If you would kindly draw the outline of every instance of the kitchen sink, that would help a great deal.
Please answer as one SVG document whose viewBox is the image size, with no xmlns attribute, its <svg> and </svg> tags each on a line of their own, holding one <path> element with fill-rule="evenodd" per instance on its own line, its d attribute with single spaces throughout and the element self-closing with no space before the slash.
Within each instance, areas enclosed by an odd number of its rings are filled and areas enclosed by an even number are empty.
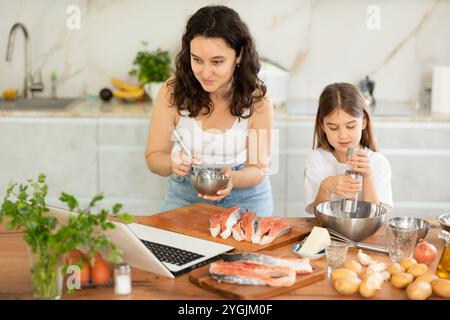
<svg viewBox="0 0 450 320">
<path fill-rule="evenodd" d="M 15 100 L 8 100 L 0 99 L 0 111 L 49 111 L 56 110 L 54 111 L 62 110 L 66 110 L 73 106 L 75 102 L 81 100 L 74 98 L 32 98 L 30 99 L 20 98 Z"/>
</svg>

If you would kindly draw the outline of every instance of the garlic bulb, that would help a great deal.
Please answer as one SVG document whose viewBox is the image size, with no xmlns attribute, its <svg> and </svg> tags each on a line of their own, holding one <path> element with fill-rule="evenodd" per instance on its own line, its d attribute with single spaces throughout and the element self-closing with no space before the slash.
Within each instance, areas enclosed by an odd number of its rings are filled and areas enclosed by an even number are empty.
<svg viewBox="0 0 450 320">
<path fill-rule="evenodd" d="M 363 253 L 361 249 L 359 249 L 357 256 L 357 257 L 359 261 L 362 265 L 367 266 L 374 262 L 372 258 L 368 255 L 364 253 Z"/>
<path fill-rule="evenodd" d="M 367 272 L 377 272 L 381 273 L 385 271 L 386 269 L 386 265 L 385 263 L 381 263 L 374 261 L 368 266 Z"/>
<path fill-rule="evenodd" d="M 375 273 L 372 273 L 368 276 L 367 276 L 365 280 L 369 288 L 381 289 L 381 286 L 384 281 L 382 274 L 378 272 L 373 272 Z"/>
<path fill-rule="evenodd" d="M 383 271 L 381 274 L 384 280 L 385 281 L 389 281 L 391 276 L 391 274 L 387 271 Z"/>
</svg>

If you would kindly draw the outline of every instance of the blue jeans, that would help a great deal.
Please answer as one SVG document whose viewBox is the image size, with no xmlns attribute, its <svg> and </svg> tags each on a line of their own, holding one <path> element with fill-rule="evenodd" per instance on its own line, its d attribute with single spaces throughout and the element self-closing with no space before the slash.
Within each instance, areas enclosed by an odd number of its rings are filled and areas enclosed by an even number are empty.
<svg viewBox="0 0 450 320">
<path fill-rule="evenodd" d="M 231 193 L 219 201 L 211 201 L 197 196 L 197 192 L 191 184 L 189 176 L 179 176 L 173 173 L 169 179 L 168 191 L 161 208 L 161 211 L 165 211 L 170 210 L 200 202 L 228 208 L 236 205 L 254 212 L 259 216 L 271 216 L 273 213 L 273 204 L 271 184 L 269 178 L 265 177 L 258 185 L 247 188 L 237 189 L 232 189 Z M 241 164 L 232 169 L 237 170 L 242 169 L 245 165 Z"/>
</svg>

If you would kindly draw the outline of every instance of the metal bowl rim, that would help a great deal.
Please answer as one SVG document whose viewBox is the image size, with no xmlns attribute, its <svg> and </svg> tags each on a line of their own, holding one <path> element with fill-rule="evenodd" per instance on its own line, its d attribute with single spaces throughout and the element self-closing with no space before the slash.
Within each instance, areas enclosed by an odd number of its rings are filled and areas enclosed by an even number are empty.
<svg viewBox="0 0 450 320">
<path fill-rule="evenodd" d="M 450 213 L 445 213 L 438 216 L 438 222 L 442 225 L 447 226 L 445 227 L 450 227 L 450 221 L 446 222 L 448 221 L 444 220 L 444 218 L 450 219 Z"/>
<path fill-rule="evenodd" d="M 366 220 L 373 220 L 386 217 L 387 211 L 378 215 L 371 217 L 362 218 L 356 217 L 350 218 L 342 216 L 338 217 L 339 216 L 329 214 L 322 212 L 321 212 L 316 209 L 315 214 L 320 214 L 328 217 L 332 217 L 337 219 L 348 220 L 355 220 L 359 221 Z"/>
</svg>

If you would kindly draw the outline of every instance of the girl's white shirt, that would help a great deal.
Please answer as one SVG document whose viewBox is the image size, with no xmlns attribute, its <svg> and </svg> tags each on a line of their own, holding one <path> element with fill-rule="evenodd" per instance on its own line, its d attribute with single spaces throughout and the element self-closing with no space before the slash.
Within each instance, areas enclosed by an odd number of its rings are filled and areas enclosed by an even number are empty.
<svg viewBox="0 0 450 320">
<path fill-rule="evenodd" d="M 306 212 L 310 213 L 314 213 L 312 205 L 318 193 L 321 182 L 327 177 L 345 174 L 347 168 L 346 164 L 339 163 L 332 153 L 321 148 L 317 148 L 310 153 L 306 159 L 305 170 L 304 175 L 305 193 Z M 386 157 L 382 154 L 378 152 L 374 152 L 368 148 L 365 148 L 364 151 L 367 155 L 369 159 L 376 191 L 381 204 L 389 210 L 393 208 L 391 180 L 391 167 Z M 332 193 L 331 197 L 331 201 L 335 201 L 343 199 L 339 195 Z M 361 200 L 362 194 L 361 191 L 358 195 L 358 199 Z"/>
</svg>

